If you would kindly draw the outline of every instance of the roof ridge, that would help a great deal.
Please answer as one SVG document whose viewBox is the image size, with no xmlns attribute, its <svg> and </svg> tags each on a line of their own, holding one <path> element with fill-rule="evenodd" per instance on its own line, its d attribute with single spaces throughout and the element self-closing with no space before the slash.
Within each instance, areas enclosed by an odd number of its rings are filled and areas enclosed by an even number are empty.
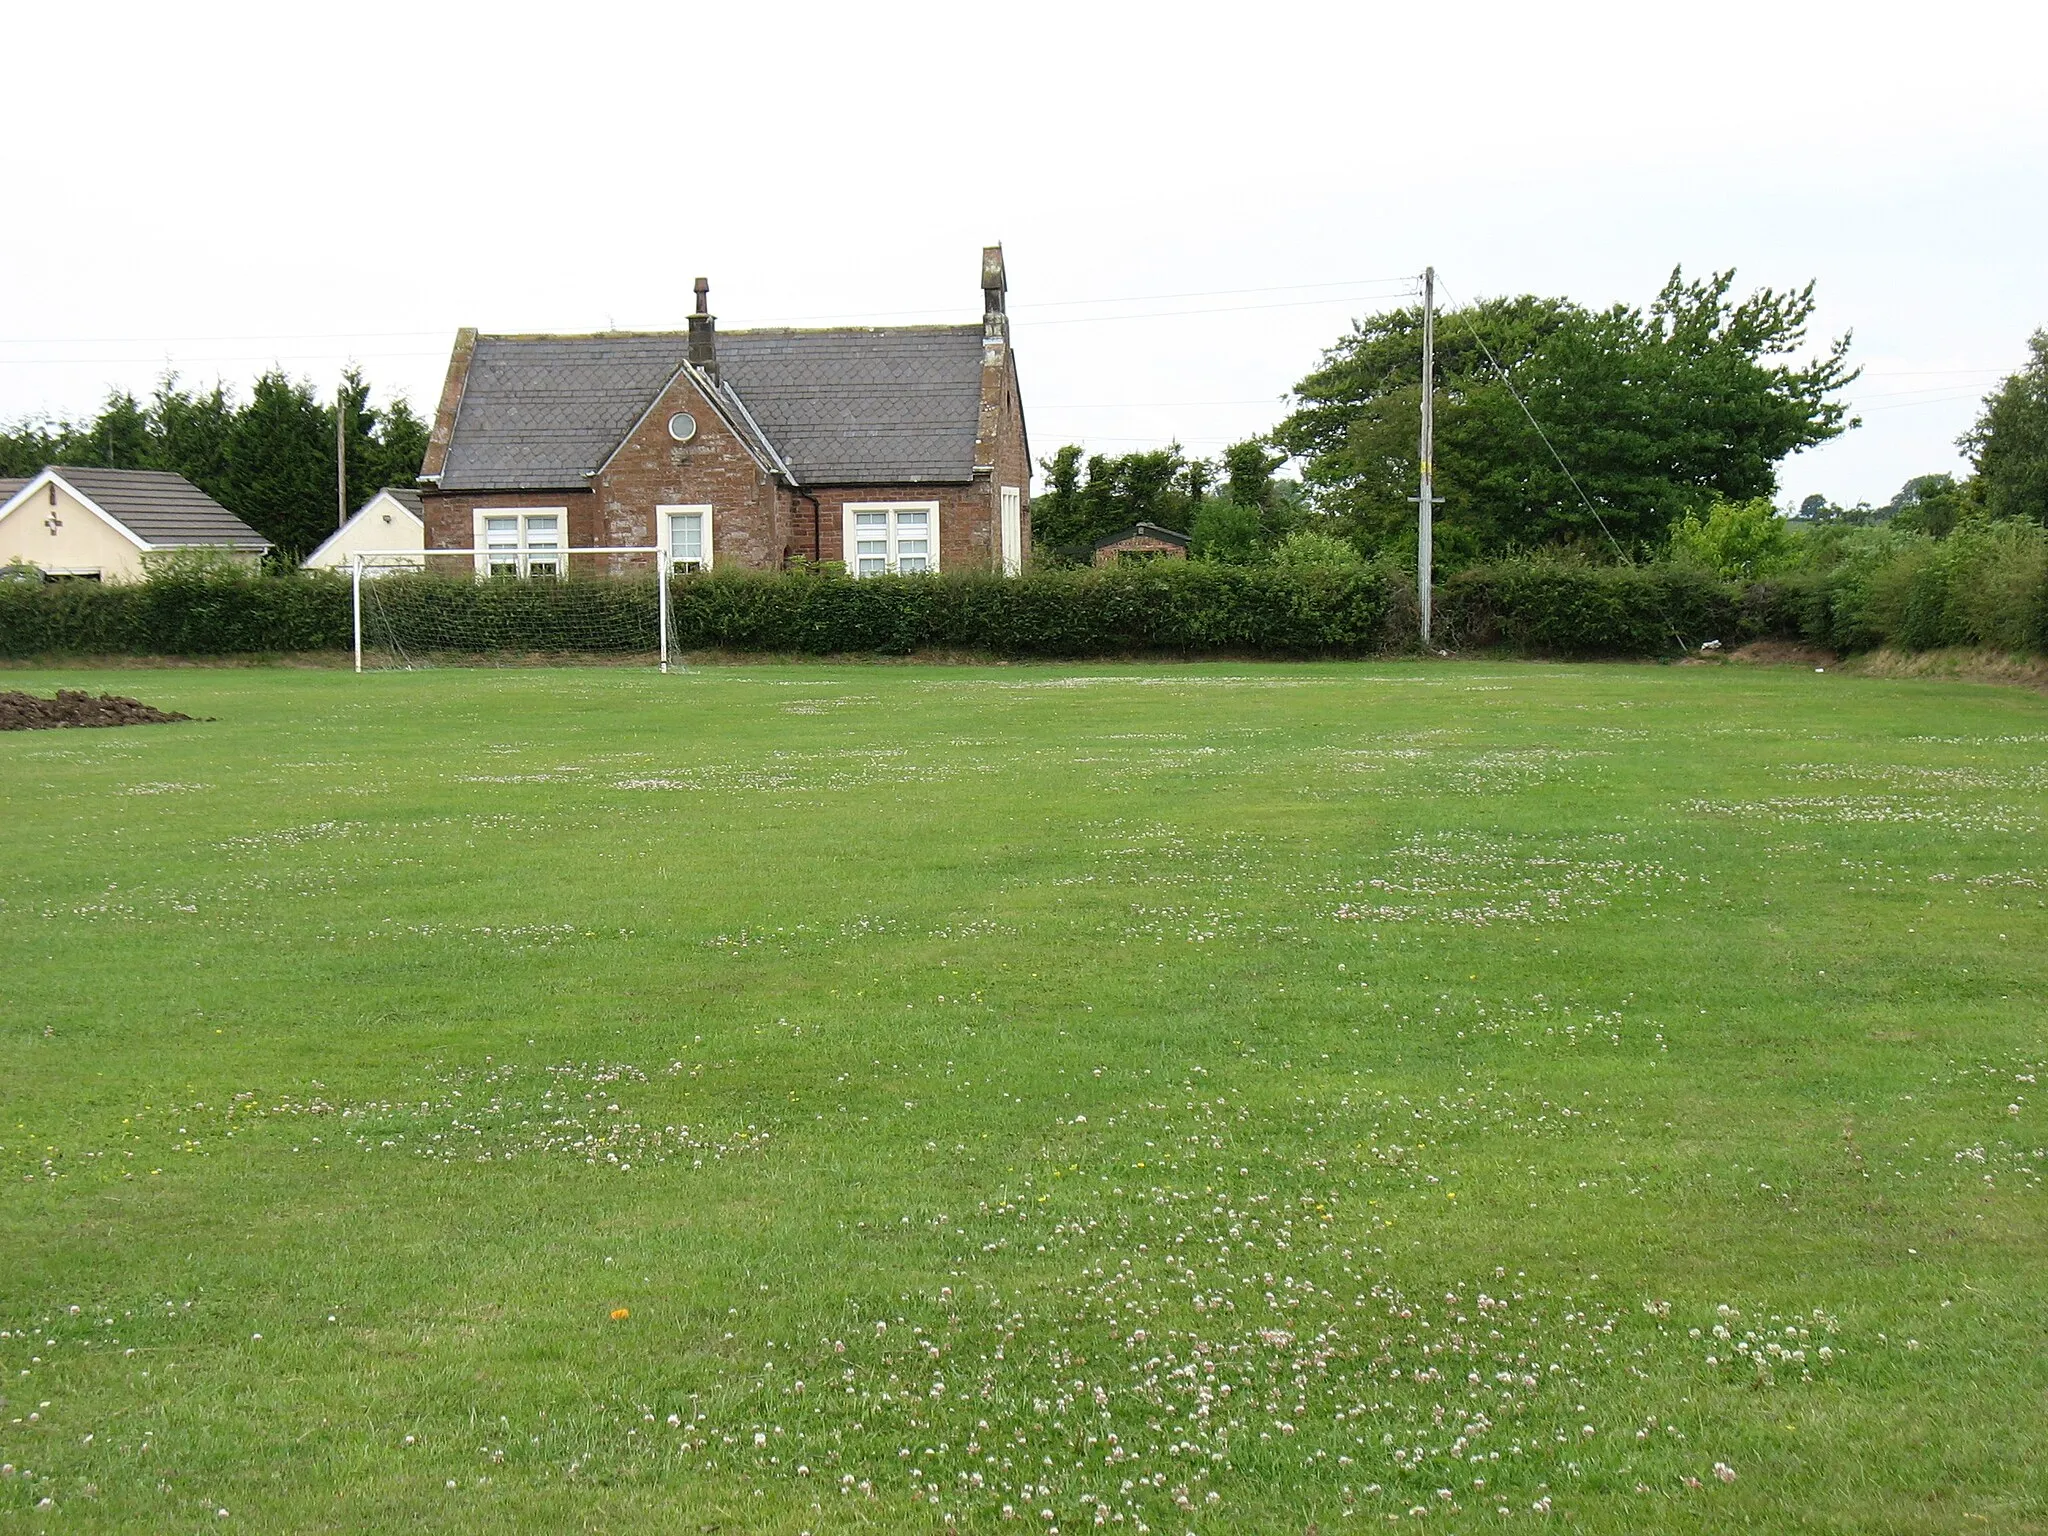
<svg viewBox="0 0 2048 1536">
<path fill-rule="evenodd" d="M 749 336 L 829 335 L 834 334 L 861 335 L 924 332 L 938 333 L 981 332 L 982 323 L 963 321 L 897 325 L 764 326 L 727 329 L 718 333 L 720 339 Z M 674 340 L 687 343 L 687 330 L 608 330 L 580 332 L 542 332 L 478 333 L 478 341 L 540 342 L 650 340 Z"/>
</svg>

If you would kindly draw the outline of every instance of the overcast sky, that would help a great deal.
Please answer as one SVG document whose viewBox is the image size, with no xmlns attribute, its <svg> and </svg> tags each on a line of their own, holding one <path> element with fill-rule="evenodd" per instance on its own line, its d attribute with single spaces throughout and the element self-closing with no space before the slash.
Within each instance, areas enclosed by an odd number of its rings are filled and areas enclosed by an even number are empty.
<svg viewBox="0 0 2048 1536">
<path fill-rule="evenodd" d="M 701 272 L 722 324 L 976 318 L 980 245 L 1004 243 L 1033 450 L 1042 457 L 1066 440 L 1111 452 L 1177 439 L 1200 454 L 1272 425 L 1284 394 L 1353 316 L 1390 302 L 1431 262 L 1453 300 L 1530 290 L 1597 304 L 1648 301 L 1671 268 L 1737 267 L 1740 287 L 1818 282 L 1824 331 L 1854 330 L 1861 428 L 1786 465 L 1782 496 L 1883 501 L 1911 474 L 1960 467 L 1954 440 L 2048 314 L 2048 9 L 2034 0 L 1827 4 L 1242 4 L 581 4 L 81 5 L 28 0 L 7 7 L 8 101 L 0 126 L 7 208 L 0 248 L 0 417 L 90 414 L 111 383 L 144 391 L 164 368 L 240 386 L 273 361 L 328 388 L 347 359 L 430 414 L 456 326 L 518 331 L 680 327 Z"/>
</svg>

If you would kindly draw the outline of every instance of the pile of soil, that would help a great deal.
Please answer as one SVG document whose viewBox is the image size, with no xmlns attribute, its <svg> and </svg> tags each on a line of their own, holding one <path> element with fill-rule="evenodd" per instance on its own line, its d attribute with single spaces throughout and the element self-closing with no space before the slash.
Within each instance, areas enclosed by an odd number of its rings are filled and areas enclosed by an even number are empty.
<svg viewBox="0 0 2048 1536">
<path fill-rule="evenodd" d="M 59 690 L 52 700 L 21 692 L 0 692 L 0 731 L 80 727 L 108 727 L 189 721 L 193 717 L 180 713 L 166 713 L 130 698 L 108 695 L 95 698 L 81 691 Z"/>
</svg>

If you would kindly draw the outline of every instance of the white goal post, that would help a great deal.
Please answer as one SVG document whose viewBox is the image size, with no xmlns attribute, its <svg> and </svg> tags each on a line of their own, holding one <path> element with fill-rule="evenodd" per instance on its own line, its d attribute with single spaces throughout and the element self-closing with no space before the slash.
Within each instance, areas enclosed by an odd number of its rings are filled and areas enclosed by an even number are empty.
<svg viewBox="0 0 2048 1536">
<path fill-rule="evenodd" d="M 561 547 L 534 544 L 514 548 L 494 546 L 445 549 L 371 550 L 353 552 L 350 561 L 353 663 L 356 673 L 365 671 L 364 658 L 366 582 L 370 586 L 372 607 L 378 606 L 374 588 L 381 579 L 431 575 L 472 575 L 478 584 L 512 581 L 523 583 L 603 581 L 653 576 L 657 595 L 655 622 L 659 671 L 670 671 L 670 618 L 669 553 L 667 545 L 631 546 Z"/>
</svg>

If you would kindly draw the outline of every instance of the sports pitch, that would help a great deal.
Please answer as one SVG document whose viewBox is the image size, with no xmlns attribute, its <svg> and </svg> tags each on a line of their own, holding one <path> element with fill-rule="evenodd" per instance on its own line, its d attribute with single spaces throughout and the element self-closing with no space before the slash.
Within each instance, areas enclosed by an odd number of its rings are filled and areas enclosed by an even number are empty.
<svg viewBox="0 0 2048 1536">
<path fill-rule="evenodd" d="M 0 1531 L 935 1531 L 2019 1531 L 2048 1529 L 2048 1135 L 2037 1078 L 2048 1065 L 2048 701 L 2022 691 L 1734 668 L 1397 665 L 476 671 L 367 676 L 267 669 L 9 673 L 6 687 L 107 689 L 206 721 L 0 737 Z"/>
</svg>

